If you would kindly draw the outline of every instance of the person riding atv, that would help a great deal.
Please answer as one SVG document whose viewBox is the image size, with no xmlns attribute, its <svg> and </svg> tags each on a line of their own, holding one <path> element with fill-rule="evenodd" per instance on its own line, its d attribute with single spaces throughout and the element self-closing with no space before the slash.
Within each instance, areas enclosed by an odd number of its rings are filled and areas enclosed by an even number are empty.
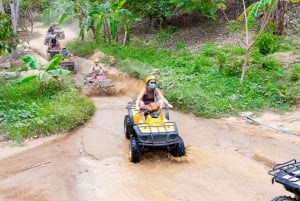
<svg viewBox="0 0 300 201">
<path fill-rule="evenodd" d="M 161 109 L 166 105 L 170 108 L 172 108 L 173 107 L 163 95 L 161 91 L 156 87 L 156 83 L 157 79 L 155 76 L 148 76 L 145 80 L 145 82 L 146 86 L 142 88 L 137 98 L 136 103 L 136 109 L 139 110 L 144 107 L 151 111 L 157 111 Z M 140 123 L 142 123 L 145 121 L 144 112 L 140 111 Z M 169 121 L 168 120 L 163 112 L 164 119 L 162 120 L 167 121 Z"/>
<path fill-rule="evenodd" d="M 53 31 L 50 36 L 51 37 L 50 44 L 51 48 L 52 48 L 58 45 L 58 41 L 57 40 L 56 35 Z"/>
<path fill-rule="evenodd" d="M 68 51 L 65 46 L 62 46 L 62 48 L 61 52 L 60 52 L 64 59 L 65 58 L 70 56 Z"/>
<path fill-rule="evenodd" d="M 94 63 L 91 68 L 90 71 L 90 72 L 92 79 L 96 79 L 97 75 L 103 75 L 104 71 L 104 68 L 102 64 L 100 63 L 100 59 L 96 58 L 95 60 L 94 58 Z"/>
</svg>

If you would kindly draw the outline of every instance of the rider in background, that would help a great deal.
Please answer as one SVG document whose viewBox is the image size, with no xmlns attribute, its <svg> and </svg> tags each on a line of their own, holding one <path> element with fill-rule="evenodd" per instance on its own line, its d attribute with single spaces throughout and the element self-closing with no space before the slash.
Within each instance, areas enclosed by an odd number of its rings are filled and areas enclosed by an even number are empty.
<svg viewBox="0 0 300 201">
<path fill-rule="evenodd" d="M 90 72 L 91 75 L 93 79 L 95 79 L 97 75 L 103 75 L 104 71 L 104 67 L 103 66 L 100 62 L 100 59 L 96 58 L 95 60 L 94 58 L 94 65 L 91 67 Z"/>
<path fill-rule="evenodd" d="M 51 46 L 52 48 L 58 45 L 57 42 L 56 35 L 53 31 L 50 36 L 51 39 L 50 40 Z"/>
<path fill-rule="evenodd" d="M 155 76 L 148 76 L 145 81 L 146 86 L 142 88 L 137 98 L 136 103 L 136 110 L 140 110 L 141 107 L 146 107 L 151 111 L 156 111 L 163 108 L 163 106 L 167 105 L 168 107 L 173 108 L 173 107 L 163 95 L 161 91 L 156 87 L 156 83 L 157 79 Z M 144 117 L 144 113 L 140 111 L 140 123 L 141 123 L 145 120 Z M 165 113 L 163 113 L 164 118 L 164 122 L 168 121 L 165 116 Z M 160 100 L 158 100 L 154 97 L 158 96 Z"/>
<path fill-rule="evenodd" d="M 65 58 L 69 56 L 69 52 L 67 50 L 65 46 L 62 46 L 62 48 L 61 52 L 60 52 L 64 59 Z"/>
</svg>

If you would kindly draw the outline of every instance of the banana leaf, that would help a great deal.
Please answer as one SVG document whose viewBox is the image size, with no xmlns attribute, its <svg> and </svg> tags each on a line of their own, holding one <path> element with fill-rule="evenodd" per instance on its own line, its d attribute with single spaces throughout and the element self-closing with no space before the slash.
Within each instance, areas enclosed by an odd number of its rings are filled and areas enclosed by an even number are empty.
<svg viewBox="0 0 300 201">
<path fill-rule="evenodd" d="M 37 78 L 37 75 L 29 75 L 31 76 L 27 76 L 21 79 L 16 83 L 20 84 L 27 83 Z"/>
<path fill-rule="evenodd" d="M 28 56 L 21 56 L 22 59 L 24 64 L 28 67 L 35 70 L 38 69 L 42 68 L 41 67 L 41 65 L 30 55 L 26 55 Z"/>
<path fill-rule="evenodd" d="M 47 72 L 48 71 L 56 69 L 58 64 L 59 64 L 62 59 L 62 56 L 60 54 L 56 54 L 52 59 L 46 66 L 45 68 Z"/>
<path fill-rule="evenodd" d="M 47 72 L 52 76 L 64 76 L 70 74 L 70 71 L 65 69 L 53 69 L 55 70 L 51 70 Z"/>
</svg>

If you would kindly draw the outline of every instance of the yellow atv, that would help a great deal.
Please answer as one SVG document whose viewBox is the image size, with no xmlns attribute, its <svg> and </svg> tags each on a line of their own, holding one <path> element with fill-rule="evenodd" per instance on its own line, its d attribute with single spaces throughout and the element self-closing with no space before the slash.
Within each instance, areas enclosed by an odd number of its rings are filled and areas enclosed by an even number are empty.
<svg viewBox="0 0 300 201">
<path fill-rule="evenodd" d="M 150 150 L 159 149 L 163 149 L 171 153 L 173 156 L 178 157 L 185 155 L 185 148 L 184 143 L 182 139 L 179 135 L 177 127 L 175 122 L 170 121 L 164 122 L 163 120 L 162 109 L 165 114 L 166 118 L 169 119 L 169 112 L 167 107 L 162 108 L 160 111 L 150 111 L 145 108 L 141 108 L 141 110 L 136 110 L 136 104 L 135 100 L 128 102 L 128 103 L 126 108 L 128 112 L 124 119 L 124 129 L 125 137 L 130 140 L 130 161 L 134 163 L 140 162 L 142 153 Z M 143 112 L 145 116 L 145 120 L 143 123 L 139 123 L 140 119 L 140 112 Z"/>
<path fill-rule="evenodd" d="M 75 65 L 75 62 L 71 56 L 69 55 L 70 56 L 63 57 L 60 63 L 60 66 L 64 67 L 63 68 L 73 72 L 73 73 L 77 73 L 77 69 Z"/>
<path fill-rule="evenodd" d="M 272 183 L 276 182 L 283 185 L 285 189 L 291 193 L 294 193 L 295 197 L 285 196 L 280 196 L 276 197 L 271 201 L 300 201 L 300 162 L 298 162 L 294 159 L 283 163 L 274 165 L 272 169 L 268 173 L 273 176 L 272 181 Z"/>
</svg>

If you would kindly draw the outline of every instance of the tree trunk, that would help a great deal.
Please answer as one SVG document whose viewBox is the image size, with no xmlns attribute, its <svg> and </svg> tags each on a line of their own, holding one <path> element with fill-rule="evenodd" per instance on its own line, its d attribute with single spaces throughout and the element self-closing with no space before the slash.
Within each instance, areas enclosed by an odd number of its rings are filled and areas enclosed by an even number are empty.
<svg viewBox="0 0 300 201">
<path fill-rule="evenodd" d="M 240 85 L 242 85 L 244 81 L 246 72 L 247 70 L 249 59 L 249 54 L 251 50 L 252 49 L 247 49 L 246 51 L 244 64 L 242 70 L 242 74 L 240 80 Z"/>
<path fill-rule="evenodd" d="M 125 31 L 124 36 L 123 42 L 123 46 L 127 45 L 126 44 L 127 38 L 127 31 Z"/>
<path fill-rule="evenodd" d="M 83 22 L 83 17 L 81 14 L 79 17 L 79 29 L 81 29 Z M 85 37 L 85 33 L 83 29 L 83 32 L 81 36 L 81 41 L 83 41 Z"/>
<path fill-rule="evenodd" d="M 13 28 L 15 35 L 17 32 L 18 25 L 19 15 L 19 5 L 20 1 L 19 3 L 20 0 L 10 0 L 11 17 L 11 20 Z"/>
<path fill-rule="evenodd" d="M 35 14 L 34 16 L 34 11 L 32 11 L 32 10 L 28 8 L 27 10 L 26 8 L 26 12 L 29 19 L 31 31 L 31 36 L 33 33 L 33 28 L 34 22 L 34 18 Z"/>
<path fill-rule="evenodd" d="M 2 0 L 0 0 L 0 13 L 5 14 L 5 11 L 3 5 Z"/>
<path fill-rule="evenodd" d="M 108 43 L 111 43 L 111 40 L 109 27 L 108 23 L 106 19 L 104 19 L 104 25 L 103 23 L 104 32 L 105 42 L 106 40 L 106 36 L 108 40 Z"/>
<path fill-rule="evenodd" d="M 285 30 L 286 21 L 287 13 L 287 9 L 289 1 L 287 0 L 279 0 L 275 6 L 275 10 L 273 14 L 273 20 L 275 24 L 275 28 L 274 33 L 280 35 L 284 34 Z"/>
</svg>

